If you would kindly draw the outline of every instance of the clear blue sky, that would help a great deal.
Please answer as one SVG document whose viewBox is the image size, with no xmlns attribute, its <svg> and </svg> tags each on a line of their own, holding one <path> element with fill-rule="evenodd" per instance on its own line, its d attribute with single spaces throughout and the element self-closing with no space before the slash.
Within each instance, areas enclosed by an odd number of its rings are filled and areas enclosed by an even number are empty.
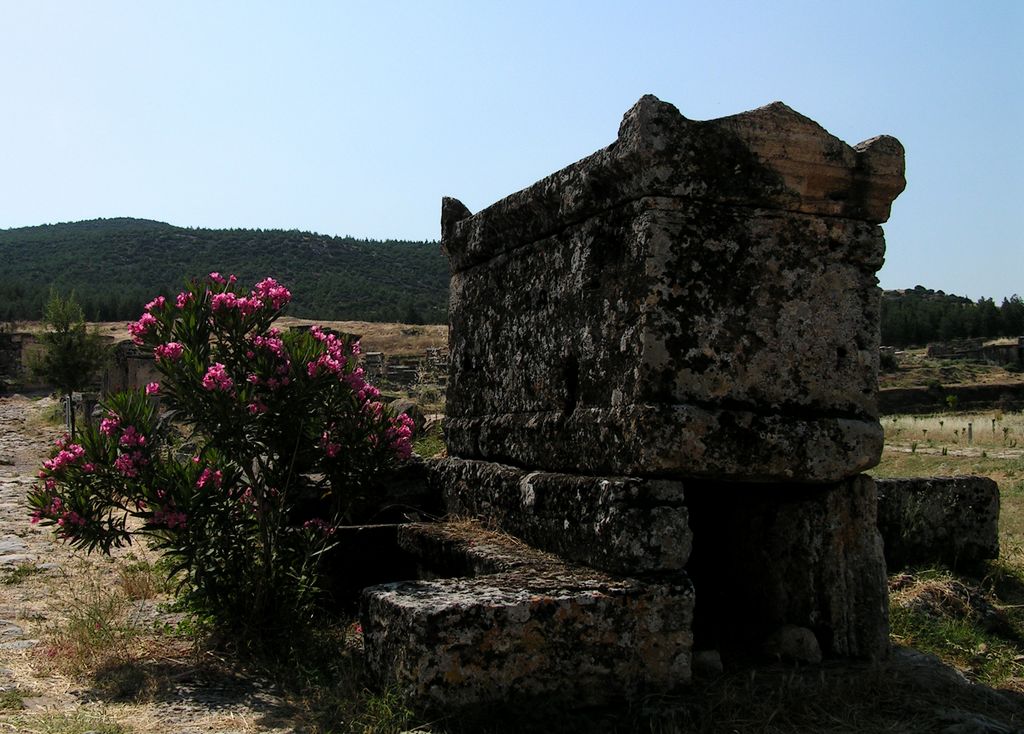
<svg viewBox="0 0 1024 734">
<path fill-rule="evenodd" d="M 622 115 L 644 93 L 655 94 L 695 120 L 725 116 L 780 99 L 851 144 L 884 132 L 898 137 L 907 149 L 908 188 L 895 203 L 887 232 L 888 257 L 879 279 L 886 289 L 922 285 L 979 298 L 1024 294 L 1024 6 L 1020 0 L 850 2 L 556 2 L 341 2 L 0 0 L 0 228 L 127 215 L 198 227 L 286 228 L 371 238 L 438 239 L 440 197 L 454 195 L 475 211 L 612 142 Z"/>
</svg>

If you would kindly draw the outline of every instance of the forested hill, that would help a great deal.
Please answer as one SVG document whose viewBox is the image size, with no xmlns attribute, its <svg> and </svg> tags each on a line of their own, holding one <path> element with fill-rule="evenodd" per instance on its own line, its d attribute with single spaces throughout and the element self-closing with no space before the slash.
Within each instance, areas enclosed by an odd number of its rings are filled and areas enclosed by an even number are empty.
<svg viewBox="0 0 1024 734">
<path fill-rule="evenodd" d="M 156 295 L 178 293 L 185 280 L 215 271 L 236 274 L 243 283 L 251 284 L 269 275 L 288 286 L 295 296 L 288 312 L 294 316 L 334 320 L 400 321 L 410 323 L 444 323 L 447 317 L 448 265 L 437 242 L 379 241 L 327 236 L 294 230 L 192 229 L 144 219 L 118 218 L 0 230 L 0 321 L 39 318 L 52 286 L 65 294 L 73 289 L 89 320 L 111 321 L 137 318 L 144 304 Z"/>
<path fill-rule="evenodd" d="M 0 322 L 39 319 L 51 286 L 66 294 L 73 289 L 89 320 L 108 321 L 136 319 L 145 303 L 156 295 L 177 293 L 186 279 L 203 276 L 212 271 L 235 274 L 248 285 L 270 275 L 288 286 L 294 294 L 290 315 L 328 320 L 399 321 L 409 323 L 443 323 L 447 321 L 448 266 L 437 242 L 379 241 L 327 236 L 294 230 L 192 229 L 144 219 L 118 218 L 0 230 Z M 882 344 L 902 347 L 969 336 L 991 337 L 1024 335 L 1024 302 L 1016 295 L 997 304 L 991 299 L 972 300 L 919 286 L 912 289 L 884 292 L 882 304 Z"/>
<path fill-rule="evenodd" d="M 912 289 L 883 291 L 881 317 L 882 345 L 902 347 L 913 345 L 922 346 L 928 343 L 966 337 L 1014 337 L 1024 335 L 1024 301 L 1017 295 L 1002 299 L 1000 306 L 991 298 L 980 299 L 976 302 L 964 297 L 916 286 Z"/>
</svg>

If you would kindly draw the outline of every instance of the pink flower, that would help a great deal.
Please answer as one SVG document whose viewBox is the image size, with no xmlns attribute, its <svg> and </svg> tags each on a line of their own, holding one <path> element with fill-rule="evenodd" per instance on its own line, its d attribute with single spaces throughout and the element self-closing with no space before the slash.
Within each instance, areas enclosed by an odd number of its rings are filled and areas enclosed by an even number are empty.
<svg viewBox="0 0 1024 734">
<path fill-rule="evenodd" d="M 255 400 L 249 404 L 247 408 L 248 412 L 253 415 L 260 414 L 267 412 L 268 408 L 265 404 L 258 400 Z"/>
<path fill-rule="evenodd" d="M 193 294 L 190 292 L 182 292 L 177 295 L 176 301 L 176 307 L 179 309 L 183 309 L 189 302 L 193 300 Z"/>
<path fill-rule="evenodd" d="M 279 358 L 284 358 L 284 345 L 282 340 L 277 336 L 256 336 L 252 341 L 254 346 L 266 349 Z"/>
<path fill-rule="evenodd" d="M 215 271 L 210 273 L 208 277 L 212 281 L 219 284 L 226 284 L 227 281 L 222 277 L 220 273 Z"/>
<path fill-rule="evenodd" d="M 404 459 L 408 459 L 411 455 L 412 451 L 411 438 L 414 422 L 412 418 L 405 414 L 399 414 L 392 419 L 390 427 L 387 429 L 385 434 L 391 447 L 399 458 Z"/>
<path fill-rule="evenodd" d="M 235 302 L 235 307 L 243 315 L 250 315 L 263 308 L 263 301 L 255 297 L 245 298 L 237 298 Z"/>
<path fill-rule="evenodd" d="M 115 460 L 114 465 L 118 471 L 127 477 L 132 478 L 136 477 L 139 474 L 132 454 L 123 454 Z"/>
<path fill-rule="evenodd" d="M 120 424 L 119 417 L 113 414 L 107 414 L 110 416 L 102 420 L 99 428 L 100 432 L 108 436 L 113 436 L 117 431 Z"/>
<path fill-rule="evenodd" d="M 326 521 L 320 518 L 315 518 L 304 522 L 303 529 L 312 530 L 328 536 L 334 533 L 335 528 Z"/>
<path fill-rule="evenodd" d="M 70 511 L 63 513 L 57 522 L 58 525 L 65 528 L 69 525 L 76 525 L 80 527 L 85 525 L 85 519 L 83 518 L 74 511 Z"/>
<path fill-rule="evenodd" d="M 334 458 L 341 452 L 342 446 L 339 444 L 332 441 L 330 433 L 328 431 L 324 431 L 320 439 L 320 446 L 328 458 Z"/>
<path fill-rule="evenodd" d="M 224 309 L 230 309 L 236 306 L 236 297 L 234 293 L 228 292 L 215 294 L 212 298 L 211 306 L 213 311 L 218 311 Z"/>
<path fill-rule="evenodd" d="M 157 346 L 154 350 L 154 355 L 157 360 L 167 360 L 173 362 L 178 361 L 182 356 L 184 348 L 182 344 L 178 342 L 170 342 Z"/>
<path fill-rule="evenodd" d="M 149 328 L 157 323 L 156 318 L 151 313 L 145 312 L 136 322 L 128 324 L 128 329 L 132 336 L 132 341 L 137 344 L 143 344 L 142 336 L 148 332 Z"/>
<path fill-rule="evenodd" d="M 210 366 L 202 379 L 202 384 L 205 389 L 211 391 L 216 390 L 226 392 L 231 390 L 233 386 L 233 381 L 226 371 L 225 365 L 218 362 Z"/>
<path fill-rule="evenodd" d="M 145 393 L 148 395 L 155 395 L 159 393 L 160 387 L 160 383 L 155 381 L 147 384 L 145 388 Z"/>
<path fill-rule="evenodd" d="M 134 426 L 127 426 L 124 430 L 119 440 L 119 445 L 123 447 L 128 447 L 145 446 L 147 440 L 145 436 L 137 431 Z"/>
<path fill-rule="evenodd" d="M 258 298 L 264 302 L 269 302 L 274 310 L 279 310 L 291 300 L 291 293 L 287 288 L 281 285 L 271 278 L 267 278 L 257 283 L 252 293 L 252 297 Z"/>
<path fill-rule="evenodd" d="M 155 309 L 159 309 L 164 306 L 166 301 L 165 297 L 161 295 L 157 297 L 145 305 L 144 311 L 148 313 Z"/>
<path fill-rule="evenodd" d="M 187 517 L 185 513 L 172 510 L 156 510 L 153 515 L 153 523 L 159 525 L 165 525 L 168 529 L 183 528 L 186 526 Z"/>
<path fill-rule="evenodd" d="M 82 446 L 75 444 L 68 444 L 65 448 L 59 451 L 53 458 L 43 462 L 43 467 L 50 472 L 56 472 L 60 470 L 65 466 L 75 462 L 84 455 L 85 451 Z"/>
<path fill-rule="evenodd" d="M 215 471 L 209 468 L 205 468 L 197 480 L 196 485 L 199 488 L 204 488 L 207 484 L 211 484 L 213 487 L 220 488 L 223 481 L 223 472 L 219 470 Z"/>
</svg>

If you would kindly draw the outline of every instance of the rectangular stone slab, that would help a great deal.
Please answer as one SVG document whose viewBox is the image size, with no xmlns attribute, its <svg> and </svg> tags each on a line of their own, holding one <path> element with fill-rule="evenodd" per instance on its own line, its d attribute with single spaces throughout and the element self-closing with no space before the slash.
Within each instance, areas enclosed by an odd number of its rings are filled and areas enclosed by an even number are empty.
<svg viewBox="0 0 1024 734">
<path fill-rule="evenodd" d="M 480 556 L 462 565 L 491 571 L 480 576 L 403 582 L 367 588 L 364 592 L 362 620 L 367 663 L 371 671 L 418 701 L 437 709 L 536 696 L 560 697 L 576 707 L 645 693 L 671 691 L 689 682 L 693 591 L 684 574 L 676 574 L 674 582 L 652 583 L 610 577 L 597 571 L 565 564 L 553 556 L 525 547 L 509 537 L 488 533 L 469 525 L 408 526 L 402 544 L 427 556 L 441 551 L 443 556 L 461 552 Z"/>
</svg>

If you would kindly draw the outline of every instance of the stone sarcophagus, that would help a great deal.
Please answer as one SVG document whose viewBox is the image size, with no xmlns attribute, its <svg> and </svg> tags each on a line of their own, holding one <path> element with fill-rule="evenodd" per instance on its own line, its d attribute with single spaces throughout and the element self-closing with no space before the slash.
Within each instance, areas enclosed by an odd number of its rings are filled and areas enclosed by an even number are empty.
<svg viewBox="0 0 1024 734">
<path fill-rule="evenodd" d="M 616 143 L 472 216 L 457 200 L 444 201 L 441 242 L 451 261 L 451 362 L 445 435 L 452 455 L 566 472 L 698 476 L 747 480 L 835 481 L 875 465 L 883 445 L 876 404 L 879 297 L 874 274 L 883 262 L 884 242 L 879 223 L 887 219 L 891 200 L 904 188 L 902 146 L 884 135 L 852 148 L 781 103 L 707 123 L 687 120 L 672 106 L 647 96 L 625 114 Z"/>
<path fill-rule="evenodd" d="M 540 610 L 591 598 L 592 588 L 570 584 L 556 593 L 534 581 L 527 622 L 494 622 L 491 648 L 518 652 L 481 659 L 463 644 L 474 635 L 457 627 L 474 608 L 518 609 L 502 575 L 458 583 L 458 603 L 452 608 L 438 580 L 366 590 L 368 660 L 402 660 L 403 672 L 376 667 L 412 693 L 441 703 L 568 690 L 556 671 L 587 670 L 588 688 L 628 696 L 673 689 L 689 681 L 692 650 L 718 651 L 739 658 L 794 627 L 824 655 L 878 658 L 888 650 L 885 566 L 876 521 L 876 484 L 860 472 L 878 463 L 883 436 L 876 409 L 880 294 L 874 274 L 884 261 L 883 221 L 904 185 L 902 145 L 885 135 L 851 147 L 781 103 L 719 120 L 689 121 L 672 106 L 648 95 L 626 113 L 614 144 L 473 215 L 454 198 L 442 204 L 442 245 L 452 265 L 446 431 L 448 457 L 434 463 L 430 475 L 452 515 L 476 517 L 569 565 L 572 578 L 588 578 L 587 568 L 623 581 L 623 595 L 603 600 L 586 622 L 615 644 L 615 665 L 567 642 L 580 632 L 559 616 L 546 621 Z M 618 635 L 633 599 L 645 600 L 644 625 Z M 423 538 L 411 532 L 406 540 L 414 553 Z M 541 675 L 522 676 L 526 658 Z"/>
</svg>

